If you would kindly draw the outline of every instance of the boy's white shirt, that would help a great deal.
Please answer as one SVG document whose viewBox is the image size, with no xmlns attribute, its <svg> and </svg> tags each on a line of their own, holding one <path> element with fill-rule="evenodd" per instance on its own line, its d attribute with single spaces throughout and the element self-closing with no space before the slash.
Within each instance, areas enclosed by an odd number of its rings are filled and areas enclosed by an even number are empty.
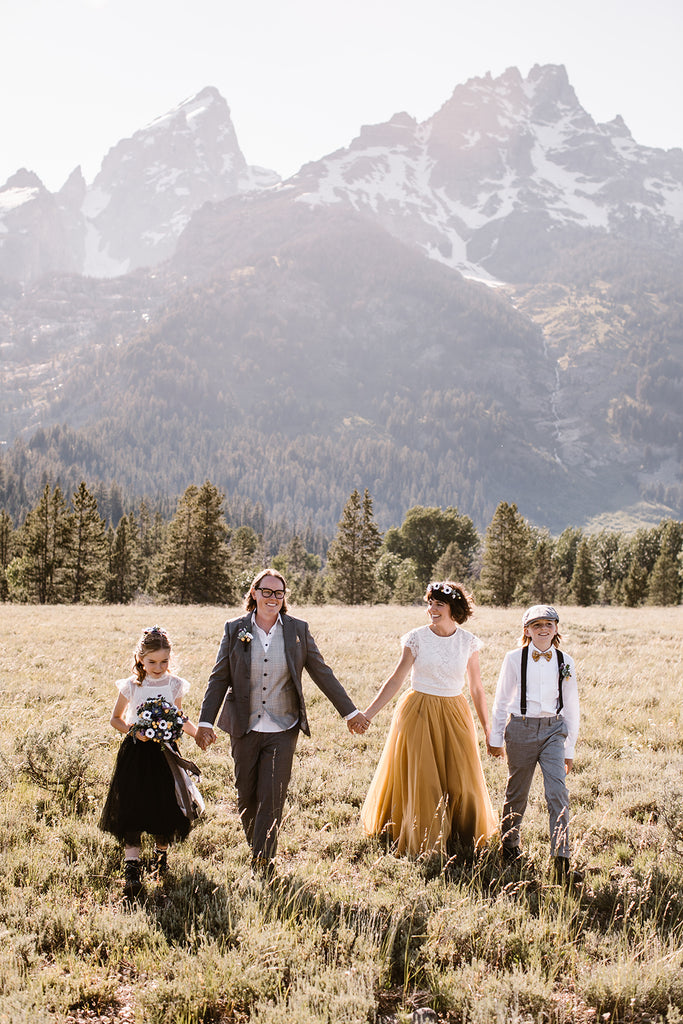
<svg viewBox="0 0 683 1024">
<path fill-rule="evenodd" d="M 492 710 L 492 725 L 489 741 L 490 747 L 502 747 L 504 743 L 504 731 L 510 714 L 521 715 L 521 663 L 522 647 L 506 653 L 501 668 Z M 555 648 L 551 647 L 553 656 L 549 662 L 544 657 L 535 663 L 531 655 L 535 645 L 530 644 L 527 668 L 527 704 L 526 717 L 531 718 L 549 717 L 557 714 L 558 688 L 558 666 Z M 564 664 L 570 668 L 571 675 L 563 680 L 562 688 L 563 698 L 563 707 L 560 713 L 567 723 L 568 735 L 565 744 L 565 758 L 573 759 L 579 730 L 580 716 L 578 690 L 574 662 L 570 655 L 564 654 Z"/>
</svg>

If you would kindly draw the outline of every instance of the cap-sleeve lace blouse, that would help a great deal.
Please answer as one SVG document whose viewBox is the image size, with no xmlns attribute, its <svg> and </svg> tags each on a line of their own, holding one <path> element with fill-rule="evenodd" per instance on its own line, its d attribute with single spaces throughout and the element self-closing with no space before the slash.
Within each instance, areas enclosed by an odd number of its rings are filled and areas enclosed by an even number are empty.
<svg viewBox="0 0 683 1024">
<path fill-rule="evenodd" d="M 148 699 L 159 696 L 171 703 L 175 704 L 178 699 L 182 699 L 189 690 L 191 685 L 185 680 L 167 673 L 154 682 L 145 678 L 142 684 L 138 685 L 136 677 L 132 676 L 125 679 L 117 680 L 115 685 L 119 691 L 128 701 L 123 718 L 127 725 L 133 724 L 137 717 L 137 707 Z"/>
<path fill-rule="evenodd" d="M 471 655 L 482 647 L 482 641 L 472 633 L 459 626 L 451 636 L 440 636 L 433 632 L 428 625 L 414 629 L 401 638 L 402 646 L 408 648 L 415 657 L 411 672 L 411 686 L 415 691 L 438 696 L 458 696 L 465 686 L 467 664 Z"/>
</svg>

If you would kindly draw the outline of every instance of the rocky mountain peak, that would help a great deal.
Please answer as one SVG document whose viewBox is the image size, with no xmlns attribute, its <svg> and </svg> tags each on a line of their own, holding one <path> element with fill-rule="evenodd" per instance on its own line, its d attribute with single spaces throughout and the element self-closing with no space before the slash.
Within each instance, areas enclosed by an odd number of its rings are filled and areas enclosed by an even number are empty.
<svg viewBox="0 0 683 1024">
<path fill-rule="evenodd" d="M 57 194 L 48 193 L 37 176 L 24 168 L 8 179 L 0 206 L 0 264 L 3 276 L 26 281 L 48 270 L 79 272 L 95 277 L 116 277 L 136 268 L 156 265 L 173 254 L 178 238 L 193 214 L 206 202 L 218 202 L 240 193 L 268 188 L 279 182 L 279 175 L 266 169 L 248 166 L 237 140 L 228 105 L 217 89 L 208 86 L 108 150 L 95 180 L 87 186 L 78 167 Z"/>
<path fill-rule="evenodd" d="M 21 168 L 7 179 L 5 184 L 0 191 L 4 191 L 14 189 L 35 189 L 44 190 L 44 186 L 41 180 L 37 174 L 24 168 Z"/>
<path fill-rule="evenodd" d="M 385 124 L 364 128 L 352 145 L 306 167 L 295 180 L 301 187 L 300 201 L 313 205 L 342 203 L 377 220 L 401 240 L 417 245 L 431 257 L 477 278 L 516 281 L 539 271 L 553 252 L 561 252 L 563 231 L 574 241 L 577 232 L 614 231 L 626 238 L 658 237 L 661 244 L 681 246 L 679 227 L 683 219 L 683 168 L 675 150 L 667 154 L 636 145 L 621 117 L 606 125 L 597 124 L 580 104 L 563 65 L 535 65 L 525 78 L 514 66 L 495 79 L 490 73 L 457 86 L 449 100 L 422 125 L 401 114 Z"/>
<path fill-rule="evenodd" d="M 85 197 L 87 186 L 80 165 L 73 170 L 60 190 L 58 194 L 62 202 L 72 205 L 80 207 Z"/>
<path fill-rule="evenodd" d="M 217 202 L 237 193 L 248 176 L 247 164 L 238 143 L 227 104 L 215 88 L 206 88 L 126 139 L 122 140 L 107 154 L 85 200 L 83 211 L 91 227 L 85 270 L 95 276 L 109 276 L 160 262 L 173 253 L 179 235 L 195 210 L 208 201 Z"/>
</svg>

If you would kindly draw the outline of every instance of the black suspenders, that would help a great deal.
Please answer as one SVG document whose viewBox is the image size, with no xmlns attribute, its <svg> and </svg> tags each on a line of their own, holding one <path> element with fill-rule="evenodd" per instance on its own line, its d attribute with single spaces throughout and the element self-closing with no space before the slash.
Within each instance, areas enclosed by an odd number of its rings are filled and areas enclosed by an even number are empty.
<svg viewBox="0 0 683 1024">
<path fill-rule="evenodd" d="M 521 717 L 526 717 L 527 705 L 527 667 L 529 652 L 529 643 L 522 648 L 521 661 L 521 688 L 520 711 Z M 557 714 L 563 709 L 563 694 L 562 690 L 564 657 L 562 652 L 556 648 L 558 667 L 558 699 Z"/>
</svg>

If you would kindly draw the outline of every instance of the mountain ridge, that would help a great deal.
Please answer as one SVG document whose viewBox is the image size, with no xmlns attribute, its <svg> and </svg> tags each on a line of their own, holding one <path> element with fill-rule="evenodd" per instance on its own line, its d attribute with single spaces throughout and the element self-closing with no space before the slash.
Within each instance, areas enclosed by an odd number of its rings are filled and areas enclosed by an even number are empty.
<svg viewBox="0 0 683 1024">
<path fill-rule="evenodd" d="M 150 481 L 174 494 L 206 476 L 233 496 L 267 502 L 275 515 L 332 529 L 349 491 L 369 486 L 381 525 L 395 525 L 413 503 L 456 505 L 483 528 L 500 500 L 514 501 L 533 522 L 557 530 L 642 504 L 683 512 L 683 284 L 677 271 L 682 233 L 683 153 L 638 147 L 619 118 L 601 127 L 581 108 L 563 67 L 549 66 L 469 80 L 421 125 L 406 113 L 362 130 L 350 145 L 306 166 L 285 182 L 206 199 L 193 211 L 164 262 L 99 281 L 73 273 L 0 280 L 0 344 L 6 365 L 0 385 L 0 437 L 10 442 L 0 463 L 0 492 L 17 494 L 20 483 L 35 490 L 46 477 L 114 481 L 134 493 L 149 493 Z M 135 171 L 140 182 L 175 169 L 156 158 L 178 130 L 185 147 L 194 139 L 192 122 L 215 97 L 211 90 L 192 107 L 165 115 L 132 149 L 153 155 Z M 56 197 L 44 196 L 33 177 L 17 182 L 45 204 L 82 205 L 84 181 L 75 173 Z M 211 162 L 205 143 L 196 175 L 198 181 Z M 213 153 L 234 153 L 233 140 Z"/>
</svg>

